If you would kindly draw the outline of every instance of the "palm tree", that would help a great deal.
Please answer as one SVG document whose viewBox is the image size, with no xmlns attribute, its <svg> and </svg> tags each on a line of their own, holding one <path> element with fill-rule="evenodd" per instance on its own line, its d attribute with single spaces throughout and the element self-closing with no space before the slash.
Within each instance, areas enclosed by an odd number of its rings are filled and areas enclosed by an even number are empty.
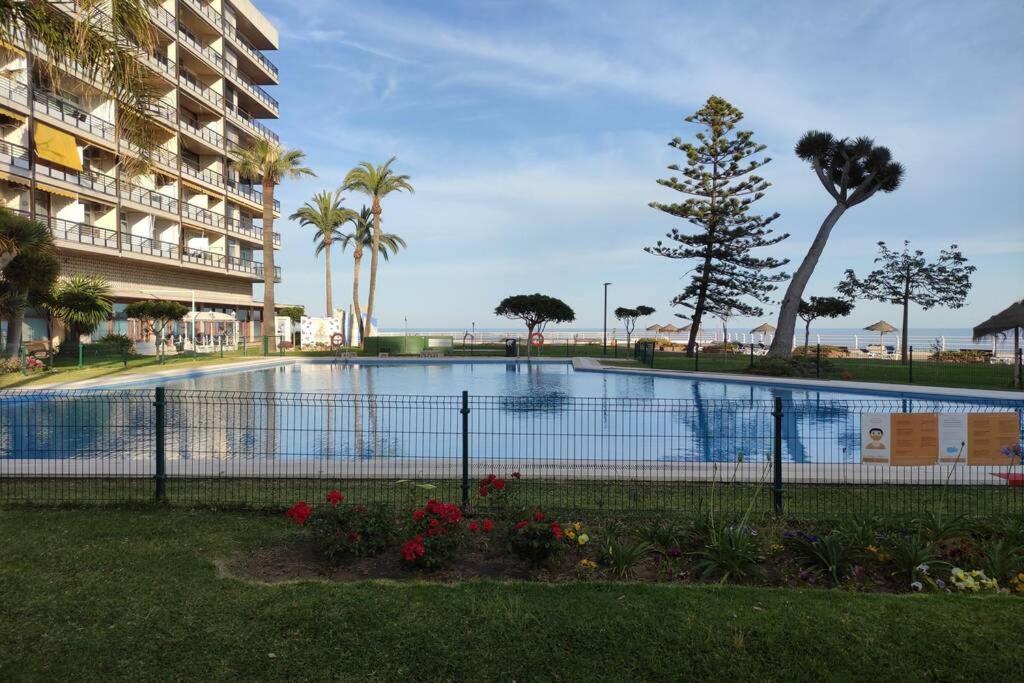
<svg viewBox="0 0 1024 683">
<path fill-rule="evenodd" d="M 834 138 L 830 133 L 811 130 L 805 134 L 796 145 L 795 152 L 800 159 L 810 163 L 818 179 L 835 201 L 835 205 L 823 221 L 803 261 L 793 276 L 781 303 L 777 327 L 768 355 L 776 357 L 789 357 L 792 352 L 796 321 L 803 292 L 821 256 L 834 226 L 846 210 L 867 200 L 880 190 L 887 193 L 896 190 L 900 185 L 904 171 L 903 165 L 892 160 L 891 152 L 886 147 L 876 146 L 871 138 L 861 137 L 853 140 Z"/>
<path fill-rule="evenodd" d="M 373 217 L 373 236 L 371 248 L 370 280 L 366 316 L 368 323 L 372 326 L 372 320 L 376 289 L 376 279 L 382 231 L 381 220 L 382 208 L 381 201 L 390 193 L 403 191 L 414 192 L 409 176 L 396 174 L 390 167 L 397 157 L 393 156 L 383 165 L 375 165 L 364 161 L 349 171 L 344 178 L 342 189 L 359 192 L 366 195 L 372 199 L 371 210 Z"/>
<path fill-rule="evenodd" d="M 58 3 L 29 0 L 24 2 L 0 1 L 0 38 L 9 41 L 16 40 L 37 41 L 45 47 L 47 58 L 44 67 L 51 70 L 71 65 L 83 70 L 86 76 L 106 85 L 119 105 L 119 127 L 124 138 L 141 152 L 143 166 L 157 143 L 153 134 L 153 106 L 160 96 L 151 82 L 149 69 L 137 57 L 142 52 L 151 52 L 156 42 L 156 34 L 150 18 L 150 8 L 158 3 L 153 0 L 77 0 L 77 16 L 72 16 L 54 6 Z M 134 160 L 126 159 L 126 164 L 131 166 Z"/>
<path fill-rule="evenodd" d="M 0 314 L 8 323 L 6 342 L 6 355 L 15 355 L 20 347 L 23 318 L 27 308 L 44 304 L 59 273 L 59 261 L 51 232 L 44 224 L 6 210 L 0 209 L 0 298 Z"/>
<path fill-rule="evenodd" d="M 307 202 L 290 216 L 290 220 L 298 220 L 301 226 L 313 226 L 316 230 L 313 239 L 316 246 L 315 254 L 326 253 L 326 301 L 327 317 L 331 317 L 334 310 L 333 306 L 331 264 L 331 246 L 347 236 L 340 229 L 347 222 L 355 220 L 358 216 L 354 211 L 342 206 L 343 199 L 340 188 L 332 193 L 326 190 L 315 194 L 311 202 Z"/>
<path fill-rule="evenodd" d="M 74 275 L 69 278 L 61 281 L 54 287 L 48 305 L 53 315 L 66 326 L 66 344 L 62 345 L 62 351 L 69 351 L 77 349 L 81 335 L 89 332 L 109 317 L 112 311 L 111 291 L 107 282 L 104 278 L 96 276 Z"/>
<path fill-rule="evenodd" d="M 278 144 L 264 138 L 257 138 L 248 147 L 234 149 L 237 157 L 236 168 L 241 176 L 254 181 L 259 180 L 262 184 L 263 214 L 263 256 L 264 298 L 262 324 L 265 337 L 269 336 L 269 351 L 276 351 L 276 336 L 267 333 L 268 329 L 272 331 L 275 316 L 274 283 L 275 276 L 273 242 L 274 198 L 275 187 L 285 178 L 298 178 L 304 175 L 316 176 L 310 168 L 301 165 L 306 154 L 299 150 L 286 150 Z"/>
<path fill-rule="evenodd" d="M 372 210 L 364 205 L 351 221 L 354 226 L 354 232 L 344 235 L 340 241 L 343 251 L 349 244 L 353 245 L 353 311 L 358 325 L 360 340 L 363 336 L 363 326 L 359 301 L 359 285 L 361 266 L 364 248 L 373 246 Z M 397 253 L 399 249 L 407 246 L 405 241 L 398 235 L 390 233 L 384 233 L 379 239 L 380 254 L 385 261 L 389 260 L 389 256 Z"/>
</svg>

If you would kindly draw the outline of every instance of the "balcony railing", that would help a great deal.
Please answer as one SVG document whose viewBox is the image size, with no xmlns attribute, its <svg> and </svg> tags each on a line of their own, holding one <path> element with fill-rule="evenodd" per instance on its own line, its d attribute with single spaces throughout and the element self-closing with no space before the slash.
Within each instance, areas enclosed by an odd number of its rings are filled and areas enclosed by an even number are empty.
<svg viewBox="0 0 1024 683">
<path fill-rule="evenodd" d="M 263 89 L 259 86 L 252 82 L 250 78 L 240 71 L 232 64 L 224 62 L 224 72 L 231 78 L 244 87 L 246 91 L 265 104 L 275 114 L 279 112 L 279 103 Z"/>
<path fill-rule="evenodd" d="M 28 89 L 26 84 L 20 82 L 5 76 L 0 76 L 0 98 L 2 98 L 26 105 L 28 104 Z"/>
<path fill-rule="evenodd" d="M 183 174 L 199 179 L 216 186 L 223 187 L 224 183 L 222 174 L 209 169 L 201 169 L 193 166 L 187 163 L 182 163 L 181 170 Z"/>
<path fill-rule="evenodd" d="M 250 237 L 255 239 L 262 240 L 263 234 L 263 229 L 250 221 L 244 221 L 237 218 L 227 217 L 225 223 L 230 231 Z M 274 232 L 273 237 L 273 244 L 279 246 L 281 242 L 281 236 L 279 232 Z"/>
<path fill-rule="evenodd" d="M 196 248 L 185 246 L 182 250 L 183 260 L 187 262 L 218 268 L 224 268 L 224 256 L 219 254 Z"/>
<path fill-rule="evenodd" d="M 51 217 L 47 222 L 55 239 L 109 249 L 117 251 L 118 246 L 117 231 L 87 224 L 69 221 Z"/>
<path fill-rule="evenodd" d="M 143 61 L 155 71 L 168 75 L 173 79 L 175 69 L 174 64 L 172 64 L 167 56 L 159 53 L 152 53 L 140 50 L 140 56 Z"/>
<path fill-rule="evenodd" d="M 2 140 L 0 140 L 0 163 L 4 163 L 26 171 L 30 170 L 31 166 L 28 149 L 26 147 Z"/>
<path fill-rule="evenodd" d="M 186 118 L 182 118 L 180 123 L 182 128 L 193 135 L 202 139 L 221 149 L 224 147 L 224 137 L 219 133 L 207 127 L 196 123 Z"/>
<path fill-rule="evenodd" d="M 141 187 L 132 183 L 122 181 L 121 185 L 120 194 L 122 198 L 131 201 L 171 213 L 178 213 L 178 201 L 172 197 L 167 196 L 153 190 Z"/>
<path fill-rule="evenodd" d="M 178 169 L 178 155 L 167 149 L 161 147 L 157 147 L 150 150 L 150 158 L 154 161 L 158 162 L 175 169 Z M 141 152 L 137 146 L 133 145 L 123 138 L 121 140 L 122 148 L 127 150 L 137 156 L 141 156 Z"/>
<path fill-rule="evenodd" d="M 221 68 L 223 64 L 223 59 L 221 55 L 210 47 L 201 44 L 196 37 L 179 27 L 178 34 L 179 42 L 183 43 L 199 54 L 216 68 Z"/>
<path fill-rule="evenodd" d="M 179 81 L 180 85 L 190 92 L 195 94 L 210 104 L 219 111 L 223 105 L 223 96 L 211 88 L 202 86 L 199 82 L 190 79 L 183 74 L 179 74 Z"/>
<path fill-rule="evenodd" d="M 125 232 L 121 233 L 122 250 L 137 253 L 177 260 L 179 259 L 180 248 L 178 244 L 159 240 L 144 236 L 135 235 Z"/>
<path fill-rule="evenodd" d="M 255 203 L 262 205 L 263 199 L 263 193 L 229 178 L 226 182 L 229 191 L 237 195 L 247 199 Z M 275 210 L 280 211 L 280 201 L 275 199 L 273 203 Z"/>
<path fill-rule="evenodd" d="M 52 166 L 47 163 L 37 160 L 35 165 L 35 169 L 37 177 L 41 176 L 64 182 L 104 194 L 113 196 L 117 196 L 116 180 L 114 176 L 90 170 L 84 170 L 80 172 Z"/>
<path fill-rule="evenodd" d="M 278 68 L 260 51 L 256 48 L 238 31 L 236 27 L 229 25 L 225 25 L 224 30 L 225 35 L 229 37 L 240 48 L 268 71 L 274 75 L 275 79 L 279 76 Z"/>
<path fill-rule="evenodd" d="M 100 118 L 86 112 L 76 105 L 61 98 L 52 93 L 39 90 L 35 90 L 32 95 L 37 106 L 37 110 L 49 116 L 60 120 L 82 130 L 105 139 L 113 140 L 115 136 L 115 127 L 113 123 Z"/>
<path fill-rule="evenodd" d="M 226 111 L 248 127 L 252 131 L 258 135 L 269 139 L 279 143 L 279 138 L 276 133 L 257 121 L 247 112 L 239 107 L 233 106 L 229 103 L 226 103 Z"/>
<path fill-rule="evenodd" d="M 174 15 L 161 7 L 154 5 L 150 5 L 150 13 L 152 17 L 157 24 L 174 35 L 176 28 L 176 21 Z"/>
<path fill-rule="evenodd" d="M 224 217 L 206 209 L 188 204 L 187 202 L 182 202 L 182 214 L 187 217 L 195 221 L 219 228 L 223 227 Z"/>
<path fill-rule="evenodd" d="M 238 258 L 240 257 L 228 257 L 228 269 L 236 271 L 249 273 L 262 278 L 264 273 L 264 264 L 259 262 Z M 275 281 L 280 281 L 281 275 L 281 271 L 280 267 L 275 266 Z"/>
<path fill-rule="evenodd" d="M 155 116 L 173 124 L 177 121 L 177 113 L 174 108 L 162 102 L 153 102 L 150 106 L 150 112 Z"/>
<path fill-rule="evenodd" d="M 219 30 L 222 30 L 223 20 L 222 15 L 210 5 L 202 0 L 184 0 L 184 4 L 194 9 L 199 14 L 206 19 L 215 27 Z"/>
</svg>

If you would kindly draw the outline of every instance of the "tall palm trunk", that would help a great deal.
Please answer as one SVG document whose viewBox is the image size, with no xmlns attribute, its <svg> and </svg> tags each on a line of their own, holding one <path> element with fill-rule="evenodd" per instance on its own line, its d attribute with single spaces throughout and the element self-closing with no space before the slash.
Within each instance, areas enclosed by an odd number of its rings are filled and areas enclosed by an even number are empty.
<svg viewBox="0 0 1024 683">
<path fill-rule="evenodd" d="M 263 335 L 269 337 L 268 349 L 272 354 L 277 348 L 275 317 L 275 298 L 274 285 L 275 276 L 273 240 L 273 224 L 274 220 L 273 209 L 274 184 L 265 176 L 262 183 L 263 197 L 263 242 L 264 286 L 262 324 Z"/>
<path fill-rule="evenodd" d="M 362 346 L 363 328 L 362 315 L 359 300 L 359 286 L 360 280 L 361 262 L 363 255 L 363 251 L 362 247 L 358 247 L 354 250 L 353 281 L 353 311 L 356 321 L 357 328 L 361 346 Z"/>
<path fill-rule="evenodd" d="M 6 338 L 5 357 L 18 357 L 21 343 L 24 314 L 24 310 L 19 310 L 8 319 L 8 327 L 6 333 Z"/>
<path fill-rule="evenodd" d="M 372 321 L 375 298 L 379 251 L 380 236 L 382 232 L 381 223 L 381 214 L 382 210 L 378 198 L 374 197 L 372 210 L 374 219 L 371 248 L 370 280 L 369 285 L 368 300 L 366 314 L 366 331 L 372 332 Z M 361 347 L 365 342 L 365 337 L 361 337 Z"/>
<path fill-rule="evenodd" d="M 768 353 L 769 357 L 790 357 L 792 353 L 796 320 L 799 308 L 799 304 L 809 280 L 823 252 L 833 228 L 848 207 L 837 203 L 823 221 L 807 254 L 790 281 L 785 295 L 781 303 L 775 334 Z"/>
<path fill-rule="evenodd" d="M 329 240 L 325 240 L 325 247 L 326 259 L 325 263 L 326 271 L 326 306 L 327 312 L 326 317 L 330 318 L 333 317 L 332 283 L 331 268 L 331 250 L 332 242 Z"/>
</svg>

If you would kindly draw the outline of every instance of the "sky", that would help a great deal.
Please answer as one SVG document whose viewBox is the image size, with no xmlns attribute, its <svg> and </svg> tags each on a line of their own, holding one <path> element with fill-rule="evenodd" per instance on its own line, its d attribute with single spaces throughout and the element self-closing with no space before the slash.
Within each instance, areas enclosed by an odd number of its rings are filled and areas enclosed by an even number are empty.
<svg viewBox="0 0 1024 683">
<path fill-rule="evenodd" d="M 911 310 L 911 328 L 970 327 L 1023 296 L 1024 206 L 1019 160 L 1024 152 L 1024 4 L 1015 1 L 926 2 L 598 2 L 583 0 L 471 0 L 367 3 L 342 0 L 256 0 L 259 7 L 281 30 L 280 50 L 268 55 L 280 67 L 281 85 L 269 89 L 281 101 L 281 120 L 272 123 L 286 146 L 303 150 L 318 177 L 284 183 L 277 191 L 282 204 L 279 301 L 304 305 L 313 314 L 324 311 L 324 261 L 313 256 L 312 231 L 286 218 L 316 191 L 338 187 L 347 169 L 363 160 L 380 163 L 396 155 L 395 169 L 410 176 L 417 192 L 385 199 L 384 228 L 405 238 L 409 247 L 380 267 L 376 311 L 381 327 L 446 328 L 513 326 L 492 311 L 507 294 L 540 292 L 561 298 L 575 310 L 579 328 L 602 326 L 604 282 L 610 282 L 608 307 L 650 305 L 658 312 L 645 322 L 678 322 L 668 301 L 684 286 L 690 265 L 643 252 L 682 221 L 647 206 L 650 201 L 676 201 L 683 197 L 656 184 L 682 156 L 666 144 L 674 137 L 692 138 L 699 128 L 683 120 L 712 95 L 726 98 L 746 114 L 739 128 L 753 131 L 772 160 L 761 173 L 773 185 L 756 207 L 759 213 L 782 213 L 772 227 L 792 237 L 762 253 L 799 263 L 832 202 L 807 166 L 793 155 L 794 143 L 808 129 L 828 130 L 839 136 L 871 136 L 907 167 L 903 186 L 851 209 L 840 221 L 804 295 L 829 296 L 846 268 L 870 271 L 879 240 L 921 248 L 931 255 L 955 242 L 978 269 L 964 309 Z M 351 303 L 352 254 L 335 249 L 333 270 L 335 307 Z M 833 325 L 859 328 L 883 317 L 899 324 L 897 307 L 862 301 L 851 317 Z M 730 321 L 736 328 L 773 320 L 778 307 L 769 305 L 763 318 Z M 365 198 L 347 193 L 345 204 L 358 210 Z M 365 304 L 369 258 L 365 258 L 361 293 Z"/>
</svg>

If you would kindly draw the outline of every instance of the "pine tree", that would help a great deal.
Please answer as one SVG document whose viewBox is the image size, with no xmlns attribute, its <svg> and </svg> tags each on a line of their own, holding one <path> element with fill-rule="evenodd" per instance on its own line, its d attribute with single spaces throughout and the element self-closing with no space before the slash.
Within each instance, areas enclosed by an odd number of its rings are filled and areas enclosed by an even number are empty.
<svg viewBox="0 0 1024 683">
<path fill-rule="evenodd" d="M 650 206 L 687 221 L 701 230 L 690 235 L 674 228 L 666 237 L 678 245 L 665 246 L 660 242 L 644 251 L 669 258 L 696 261 L 690 282 L 682 292 L 672 299 L 671 304 L 688 308 L 691 325 L 686 355 L 693 355 L 698 333 L 705 314 L 727 311 L 749 316 L 763 315 L 758 303 L 767 303 L 771 294 L 788 275 L 769 272 L 787 264 L 787 260 L 754 257 L 751 253 L 754 249 L 771 246 L 787 238 L 788 234 L 775 235 L 768 227 L 780 215 L 760 216 L 748 213 L 752 203 L 763 197 L 770 183 L 754 173 L 771 158 L 755 159 L 766 148 L 752 139 L 753 132 L 733 130 L 743 117 L 743 113 L 721 97 L 712 96 L 696 113 L 686 118 L 687 122 L 700 124 L 707 129 L 696 134 L 696 144 L 676 138 L 668 144 L 686 155 L 685 168 L 673 163 L 668 168 L 684 176 L 657 180 L 659 184 L 689 196 L 683 202 L 668 204 L 651 201 Z"/>
</svg>

